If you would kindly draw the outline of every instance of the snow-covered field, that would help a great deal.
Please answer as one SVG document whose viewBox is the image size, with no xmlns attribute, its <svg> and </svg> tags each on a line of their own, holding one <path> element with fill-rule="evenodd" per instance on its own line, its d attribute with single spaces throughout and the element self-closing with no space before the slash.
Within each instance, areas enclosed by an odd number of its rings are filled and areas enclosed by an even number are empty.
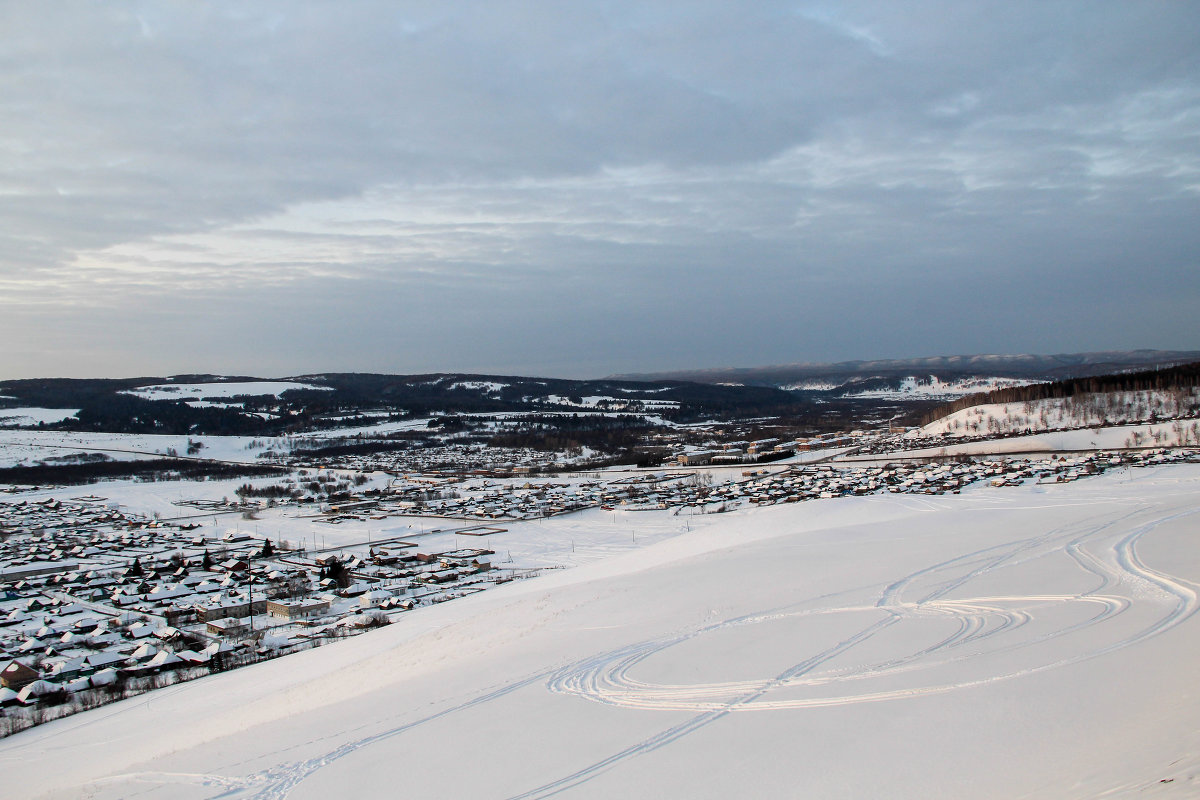
<svg viewBox="0 0 1200 800">
<path fill-rule="evenodd" d="M 338 644 L 200 680 L 61 720 L 0 741 L 0 772 L 5 796 L 70 798 L 585 797 L 1009 798 L 1194 797 L 1200 789 L 1200 694 L 1194 690 L 1199 660 L 1200 466 L 1113 471 L 1091 481 L 1001 489 L 974 487 L 960 495 L 842 498 L 692 518 L 689 530 L 644 548 L 404 615 L 388 628 Z M 574 525 L 614 525 L 610 514 L 562 519 Z"/>
<path fill-rule="evenodd" d="M 101 453 L 114 460 L 133 460 L 147 458 L 161 458 L 173 451 L 178 455 L 186 454 L 190 440 L 204 444 L 195 457 L 243 463 L 259 462 L 258 455 L 268 448 L 289 448 L 285 439 L 232 436 L 129 434 L 0 429 L 0 468 L 21 464 L 30 465 L 52 458 L 91 453 Z"/>
<path fill-rule="evenodd" d="M 826 381 L 814 380 L 796 382 L 780 386 L 781 389 L 792 391 L 800 390 L 809 391 L 829 391 L 837 388 L 842 384 Z M 744 385 L 742 384 L 718 384 L 721 385 Z"/>
<path fill-rule="evenodd" d="M 954 399 L 970 394 L 990 391 L 996 389 L 1030 385 L 1038 381 L 993 377 L 975 377 L 944 381 L 933 375 L 903 377 L 898 388 L 855 391 L 851 388 L 858 381 L 846 382 L 833 382 L 825 380 L 805 380 L 781 386 L 784 390 L 827 391 L 846 387 L 845 397 L 886 400 L 915 400 Z"/>
<path fill-rule="evenodd" d="M 150 400 L 199 400 L 203 398 L 231 398 L 241 396 L 272 396 L 279 397 L 285 391 L 297 389 L 322 390 L 329 391 L 329 387 L 291 381 L 252 381 L 248 382 L 227 382 L 160 384 L 140 387 L 122 392 Z"/>
<path fill-rule="evenodd" d="M 285 457 L 295 448 L 311 448 L 353 438 L 384 438 L 393 433 L 429 430 L 429 416 L 325 429 L 281 437 L 249 436 L 131 434 L 51 431 L 5 428 L 4 416 L 15 410 L 0 410 L 0 468 L 34 464 L 45 459 L 101 452 L 113 460 L 132 460 L 144 458 L 160 458 L 174 453 L 184 457 L 191 441 L 204 445 L 192 455 L 197 458 L 242 463 L 262 463 L 260 456 L 269 451 Z M 483 423 L 494 431 L 503 428 L 502 420 L 516 420 L 545 413 L 565 415 L 570 412 L 487 412 L 461 416 Z M 667 427 L 704 427 L 701 425 L 681 426 L 654 414 L 619 411 L 596 411 L 607 416 L 637 416 L 649 424 Z M 53 410 L 58 419 L 75 414 L 73 409 Z M 31 424 L 27 415 L 11 424 Z M 22 409 L 27 412 L 37 409 Z"/>
<path fill-rule="evenodd" d="M 565 396 L 551 394 L 546 397 L 547 401 L 556 405 L 592 409 L 623 409 L 635 404 L 646 409 L 676 409 L 681 404 L 677 401 L 640 397 L 617 397 L 605 395 L 582 396 L 577 401 Z"/>
<path fill-rule="evenodd" d="M 33 426 L 43 423 L 49 424 L 58 422 L 75 416 L 81 409 L 56 409 L 37 407 L 20 407 L 18 408 L 0 408 L 0 427 Z"/>
<path fill-rule="evenodd" d="M 944 381 L 933 375 L 903 378 L 899 389 L 871 390 L 845 393 L 845 397 L 886 400 L 953 399 L 970 394 L 992 391 L 996 389 L 1026 386 L 1038 382 L 1029 380 L 988 377 L 977 377 L 948 381 Z"/>
<path fill-rule="evenodd" d="M 511 384 L 488 381 L 457 381 L 448 385 L 446 389 L 460 389 L 483 390 L 489 393 L 497 393 Z"/>
</svg>

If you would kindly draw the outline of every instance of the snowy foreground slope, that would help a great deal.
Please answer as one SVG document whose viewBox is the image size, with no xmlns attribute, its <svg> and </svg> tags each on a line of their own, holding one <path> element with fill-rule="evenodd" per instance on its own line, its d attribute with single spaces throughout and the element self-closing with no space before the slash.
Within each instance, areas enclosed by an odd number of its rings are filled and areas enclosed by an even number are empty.
<svg viewBox="0 0 1200 800">
<path fill-rule="evenodd" d="M 1200 467 L 1174 466 L 1114 472 L 1072 484 L 970 489 L 958 496 L 880 496 L 799 503 L 695 519 L 692 532 L 625 555 L 411 613 L 379 632 L 88 712 L 0 741 L 0 795 L 15 797 L 307 798 L 768 797 L 1193 797 L 1200 791 L 1200 616 Z"/>
</svg>

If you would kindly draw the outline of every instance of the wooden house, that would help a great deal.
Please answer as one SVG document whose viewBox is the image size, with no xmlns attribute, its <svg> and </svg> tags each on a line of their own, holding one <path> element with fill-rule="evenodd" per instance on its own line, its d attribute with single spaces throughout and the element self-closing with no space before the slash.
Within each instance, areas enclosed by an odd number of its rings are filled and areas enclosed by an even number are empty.
<svg viewBox="0 0 1200 800">
<path fill-rule="evenodd" d="M 38 672 L 17 660 L 13 660 L 0 671 L 0 687 L 8 688 L 17 691 L 29 684 L 39 680 L 40 676 Z"/>
</svg>

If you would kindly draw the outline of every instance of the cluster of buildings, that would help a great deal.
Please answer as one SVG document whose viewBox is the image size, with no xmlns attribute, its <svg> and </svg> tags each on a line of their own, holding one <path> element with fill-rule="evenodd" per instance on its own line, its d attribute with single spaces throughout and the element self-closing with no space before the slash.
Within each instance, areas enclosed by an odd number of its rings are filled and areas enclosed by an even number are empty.
<svg viewBox="0 0 1200 800">
<path fill-rule="evenodd" d="M 165 521 L 129 514 L 100 497 L 85 495 L 66 500 L 0 502 L 0 718 L 10 709 L 64 702 L 62 698 L 170 674 L 200 674 L 233 660 L 284 653 L 385 622 L 389 614 L 470 594 L 511 579 L 514 571 L 493 569 L 491 549 L 421 552 L 415 543 L 392 538 L 344 556 L 331 550 L 311 552 L 278 549 L 241 531 L 205 536 L 187 519 Z M 569 480 L 410 475 L 323 509 L 313 520 L 322 524 L 414 514 L 480 521 L 480 534 L 502 534 L 504 530 L 485 521 L 537 518 L 589 508 L 714 513 L 749 504 L 762 505 L 885 492 L 941 494 L 981 482 L 996 486 L 1076 480 L 1115 467 L 1200 459 L 1194 451 L 1157 451 L 1036 459 L 963 461 L 942 463 L 786 464 L 750 469 L 719 483 L 705 470 L 621 473 Z M 745 459 L 797 449 L 801 442 L 763 439 L 729 443 L 718 452 Z M 857 441 L 860 437 L 818 439 L 822 450 Z"/>
<path fill-rule="evenodd" d="M 491 569 L 491 550 L 477 549 L 425 555 L 408 543 L 395 543 L 346 560 L 332 553 L 309 557 L 286 551 L 270 552 L 264 541 L 233 530 L 221 537 L 196 536 L 196 524 L 165 523 L 120 512 L 98 497 L 0 503 L 0 670 L 0 710 L 58 704 L 89 691 L 116 691 L 132 682 L 185 671 L 207 672 L 215 660 L 286 651 L 381 624 L 381 615 L 448 599 L 509 579 Z"/>
<path fill-rule="evenodd" d="M 547 468 L 566 467 L 567 454 L 524 448 L 502 448 L 473 443 L 449 441 L 445 444 L 360 454 L 348 454 L 324 458 L 325 462 L 340 469 L 402 473 L 445 471 L 459 473 L 481 472 L 511 475 L 529 474 Z"/>
<path fill-rule="evenodd" d="M 1200 460 L 1200 453 L 1161 450 L 1136 453 L 1097 452 L 1081 456 L 1060 456 L 1041 459 L 1005 459 L 936 463 L 890 463 L 852 467 L 826 465 L 792 466 L 782 471 L 753 475 L 746 480 L 725 482 L 717 485 L 686 487 L 686 504 L 694 508 L 728 510 L 745 503 L 762 505 L 885 493 L 941 494 L 958 492 L 971 484 L 986 482 L 993 487 L 1022 485 L 1027 482 L 1063 483 L 1098 474 L 1117 466 L 1141 466 L 1188 460 Z"/>
<path fill-rule="evenodd" d="M 833 434 L 810 438 L 791 439 L 767 438 L 750 441 L 739 440 L 726 442 L 707 448 L 694 448 L 682 451 L 675 456 L 675 464 L 686 466 L 754 463 L 777 460 L 789 457 L 799 452 L 855 446 L 869 438 L 865 431 L 855 431 L 847 434 Z"/>
<path fill-rule="evenodd" d="M 390 496 L 399 498 L 407 512 L 458 519 L 508 520 L 541 518 L 600 506 L 611 505 L 639 497 L 652 490 L 679 482 L 686 475 L 650 473 L 576 481 L 478 478 L 474 479 L 452 478 L 435 479 L 435 484 L 427 478 L 418 477 L 395 482 L 391 488 Z M 389 501 L 383 501 L 380 508 L 391 508 Z"/>
</svg>

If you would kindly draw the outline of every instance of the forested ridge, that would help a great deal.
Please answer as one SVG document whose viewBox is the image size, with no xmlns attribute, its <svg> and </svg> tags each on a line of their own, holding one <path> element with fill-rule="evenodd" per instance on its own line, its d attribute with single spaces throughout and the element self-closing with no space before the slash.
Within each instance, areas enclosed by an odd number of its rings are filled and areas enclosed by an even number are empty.
<svg viewBox="0 0 1200 800">
<path fill-rule="evenodd" d="M 1093 394 L 1146 391 L 1170 391 L 1200 387 L 1200 361 L 1168 368 L 1071 379 L 1025 386 L 1004 388 L 967 396 L 934 408 L 924 415 L 919 424 L 925 425 L 964 409 L 982 405 L 1010 403 L 1023 403 L 1049 399 L 1072 398 Z"/>
</svg>

